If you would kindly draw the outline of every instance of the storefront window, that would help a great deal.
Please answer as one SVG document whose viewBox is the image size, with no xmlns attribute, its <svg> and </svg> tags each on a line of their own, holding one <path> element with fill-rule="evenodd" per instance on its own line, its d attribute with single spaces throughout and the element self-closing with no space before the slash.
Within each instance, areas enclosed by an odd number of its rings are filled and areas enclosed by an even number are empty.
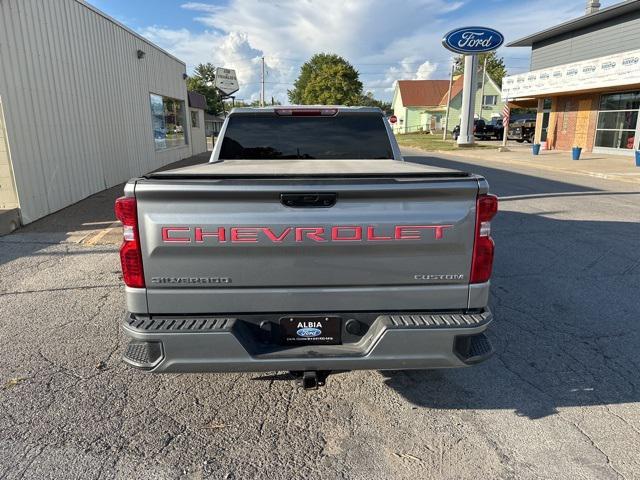
<svg viewBox="0 0 640 480">
<path fill-rule="evenodd" d="M 618 148 L 631 150 L 635 147 L 636 139 L 638 135 L 638 109 L 640 109 L 640 92 L 623 92 L 604 95 L 600 98 L 600 110 L 598 113 L 598 123 L 596 127 L 596 134 L 595 147 Z"/>
<path fill-rule="evenodd" d="M 636 110 L 640 108 L 640 92 L 626 92 L 617 94 L 603 95 L 600 104 L 600 110 L 625 110 L 634 109 Z"/>
<path fill-rule="evenodd" d="M 600 110 L 598 116 L 595 144 L 596 147 L 600 147 L 622 149 L 634 149 L 638 131 L 638 112 L 640 108 L 640 92 L 624 92 L 615 94 L 603 95 L 600 101 Z"/>
<path fill-rule="evenodd" d="M 154 142 L 156 150 L 166 149 L 186 144 L 185 131 L 185 110 L 184 101 L 158 95 L 150 94 L 151 111 Z"/>
<path fill-rule="evenodd" d="M 545 98 L 543 101 L 543 112 L 541 130 L 541 141 L 543 142 L 547 141 L 548 134 L 548 130 L 550 115 L 552 104 L 552 100 L 549 98 Z"/>
</svg>

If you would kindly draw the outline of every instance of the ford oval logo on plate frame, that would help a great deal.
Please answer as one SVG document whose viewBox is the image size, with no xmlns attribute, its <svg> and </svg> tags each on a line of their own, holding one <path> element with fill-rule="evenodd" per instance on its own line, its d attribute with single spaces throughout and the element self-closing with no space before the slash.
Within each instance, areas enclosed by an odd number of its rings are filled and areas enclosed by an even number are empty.
<svg viewBox="0 0 640 480">
<path fill-rule="evenodd" d="M 301 337 L 316 337 L 320 336 L 322 333 L 321 329 L 308 327 L 306 328 L 301 328 L 296 331 L 297 335 Z"/>
<path fill-rule="evenodd" d="M 461 27 L 453 30 L 447 33 L 442 39 L 442 43 L 445 48 L 457 53 L 471 55 L 493 51 L 500 47 L 504 41 L 504 36 L 499 32 L 493 29 L 484 27 Z"/>
</svg>

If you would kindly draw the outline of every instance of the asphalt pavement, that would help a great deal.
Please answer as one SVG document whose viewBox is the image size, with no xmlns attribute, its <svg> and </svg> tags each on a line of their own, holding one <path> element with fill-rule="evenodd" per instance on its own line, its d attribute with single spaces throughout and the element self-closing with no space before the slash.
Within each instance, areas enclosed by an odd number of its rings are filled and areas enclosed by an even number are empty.
<svg viewBox="0 0 640 480">
<path fill-rule="evenodd" d="M 640 300 L 640 187 L 634 184 L 517 165 L 445 155 L 426 157 L 407 149 L 408 160 L 472 171 L 485 175 L 495 193 L 501 197 L 500 212 L 492 225 L 497 247 L 491 303 L 496 318 L 488 333 L 498 352 L 489 362 L 468 369 L 394 372 L 351 372 L 330 376 L 324 389 L 304 393 L 282 374 L 149 375 L 127 368 L 119 358 L 125 343 L 118 328 L 124 313 L 124 291 L 120 278 L 117 237 L 113 232 L 112 200 L 120 193 L 116 187 L 0 239 L 0 479 L 82 478 L 349 479 L 475 479 L 484 478 L 551 479 L 640 479 Z"/>
</svg>

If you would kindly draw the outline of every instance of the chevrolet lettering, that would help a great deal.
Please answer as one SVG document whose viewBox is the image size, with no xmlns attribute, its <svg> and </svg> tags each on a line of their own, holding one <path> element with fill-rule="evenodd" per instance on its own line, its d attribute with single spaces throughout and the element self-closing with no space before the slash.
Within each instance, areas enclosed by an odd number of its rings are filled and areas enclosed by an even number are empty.
<svg viewBox="0 0 640 480">
<path fill-rule="evenodd" d="M 383 228 L 369 225 L 307 226 L 290 226 L 278 228 L 249 226 L 241 227 L 188 227 L 162 226 L 161 231 L 162 243 L 253 243 L 266 242 L 279 243 L 311 241 L 316 242 L 374 242 L 420 240 L 427 238 L 442 240 L 446 229 L 454 226 L 450 225 L 393 225 Z"/>
<path fill-rule="evenodd" d="M 497 198 L 489 193 L 488 182 L 480 175 L 405 161 L 382 111 L 371 107 L 288 107 L 236 108 L 226 117 L 208 163 L 152 173 L 129 181 L 115 207 L 124 232 L 120 255 L 128 310 L 121 327 L 129 342 L 122 357 L 130 366 L 155 373 L 290 371 L 305 389 L 320 386 L 331 371 L 451 368 L 475 365 L 489 358 L 494 350 L 485 333 L 493 319 L 488 304 L 494 249 L 490 224 L 497 211 Z M 458 37 L 466 48 L 486 48 L 497 39 L 491 32 L 474 31 Z"/>
</svg>

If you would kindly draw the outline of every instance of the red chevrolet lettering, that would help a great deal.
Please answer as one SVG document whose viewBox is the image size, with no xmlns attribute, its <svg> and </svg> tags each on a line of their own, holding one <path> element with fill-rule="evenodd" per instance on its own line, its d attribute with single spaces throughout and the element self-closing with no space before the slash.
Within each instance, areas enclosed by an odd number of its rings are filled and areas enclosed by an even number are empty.
<svg viewBox="0 0 640 480">
<path fill-rule="evenodd" d="M 214 231 L 205 231 L 200 227 L 196 227 L 194 230 L 195 241 L 199 243 L 204 242 L 204 239 L 208 237 L 213 237 L 217 238 L 219 242 L 226 242 L 226 231 L 224 227 L 219 227 Z"/>
<path fill-rule="evenodd" d="M 394 239 L 390 236 L 380 236 L 376 235 L 375 231 L 375 227 L 371 226 L 367 227 L 367 240 L 372 241 L 390 241 Z"/>
<path fill-rule="evenodd" d="M 296 242 L 301 242 L 305 237 L 311 240 L 318 242 L 326 242 L 327 240 L 321 236 L 324 234 L 324 228 L 320 227 L 295 227 L 295 238 Z"/>
<path fill-rule="evenodd" d="M 250 243 L 254 243 L 258 242 L 258 228 L 248 227 L 233 227 L 230 229 L 231 233 L 231 241 L 240 243 L 245 242 Z"/>
<path fill-rule="evenodd" d="M 162 238 L 163 242 L 172 243 L 190 243 L 191 241 L 190 236 L 179 236 L 175 233 L 184 232 L 190 232 L 191 229 L 188 227 L 162 227 Z"/>
<path fill-rule="evenodd" d="M 443 238 L 444 229 L 452 227 L 452 225 L 403 225 L 395 227 L 395 240 L 420 240 L 422 237 L 421 230 L 428 229 L 434 230 L 434 238 L 438 240 Z"/>
<path fill-rule="evenodd" d="M 269 227 L 264 227 L 260 229 L 272 242 L 277 243 L 281 243 L 289 234 L 292 230 L 292 227 L 286 227 L 280 235 L 276 235 Z"/>
<path fill-rule="evenodd" d="M 162 241 L 168 243 L 257 243 L 267 241 L 276 244 L 282 244 L 287 240 L 298 243 L 309 242 L 323 243 L 328 242 L 378 242 L 401 241 L 417 241 L 430 238 L 425 232 L 429 230 L 433 231 L 432 238 L 436 240 L 443 240 L 446 230 L 453 227 L 450 223 L 440 225 L 391 225 L 384 227 L 369 225 L 336 225 L 328 227 L 316 226 L 294 226 L 284 227 L 280 232 L 269 227 L 258 226 L 254 227 L 217 227 L 213 228 L 201 227 L 182 227 L 166 226 L 162 227 Z"/>
<path fill-rule="evenodd" d="M 362 227 L 358 226 L 334 226 L 331 230 L 331 239 L 334 241 L 362 241 Z"/>
</svg>

